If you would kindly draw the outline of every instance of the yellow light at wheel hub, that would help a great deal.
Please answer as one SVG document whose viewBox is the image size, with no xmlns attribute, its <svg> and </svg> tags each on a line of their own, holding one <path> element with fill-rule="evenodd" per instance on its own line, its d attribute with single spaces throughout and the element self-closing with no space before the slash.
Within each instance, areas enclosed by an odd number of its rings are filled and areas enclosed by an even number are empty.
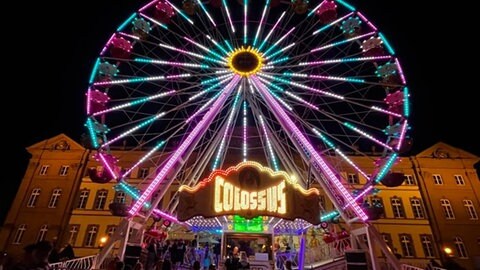
<svg viewBox="0 0 480 270">
<path fill-rule="evenodd" d="M 228 59 L 228 65 L 231 70 L 239 75 L 247 77 L 256 73 L 260 70 L 263 65 L 263 58 L 261 54 L 257 50 L 250 47 L 246 48 L 242 47 L 242 48 L 237 49 L 229 55 Z"/>
</svg>

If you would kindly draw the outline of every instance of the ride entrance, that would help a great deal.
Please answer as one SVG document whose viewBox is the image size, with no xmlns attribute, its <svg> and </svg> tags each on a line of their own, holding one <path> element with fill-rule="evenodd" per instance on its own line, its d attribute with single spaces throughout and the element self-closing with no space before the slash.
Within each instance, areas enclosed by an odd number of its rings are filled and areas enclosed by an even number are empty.
<svg viewBox="0 0 480 270">
<path fill-rule="evenodd" d="M 154 221 L 165 220 L 196 230 L 201 227 L 217 227 L 222 233 L 222 257 L 244 237 L 254 251 L 252 259 L 269 261 L 269 268 L 279 267 L 277 258 L 283 256 L 302 269 L 309 256 L 316 260 L 335 257 L 346 249 L 366 251 L 374 270 L 378 268 L 372 246 L 378 246 L 394 269 L 399 269 L 398 261 L 369 222 L 379 217 L 378 206 L 368 203 L 368 197 L 377 192 L 376 185 L 397 186 L 403 182 L 403 174 L 389 172 L 401 153 L 409 149 L 409 92 L 400 63 L 387 39 L 369 19 L 345 1 L 268 0 L 264 1 L 190 0 L 179 1 L 155 0 L 140 8 L 118 27 L 104 46 L 94 64 L 86 95 L 88 142 L 100 166 L 88 170 L 91 181 L 99 183 L 116 182 L 116 188 L 132 197 L 132 204 L 118 203 L 112 207 L 123 218 L 116 231 L 96 258 L 95 267 L 99 267 L 115 245 L 122 257 L 131 245 L 141 246 L 146 228 Z M 329 246 L 329 251 L 309 255 L 306 242 L 313 240 L 316 246 Z M 365 166 L 352 156 L 369 160 L 369 166 Z M 142 171 L 142 178 L 132 178 L 132 172 Z M 347 238 L 349 242 L 343 245 L 337 243 Z"/>
</svg>

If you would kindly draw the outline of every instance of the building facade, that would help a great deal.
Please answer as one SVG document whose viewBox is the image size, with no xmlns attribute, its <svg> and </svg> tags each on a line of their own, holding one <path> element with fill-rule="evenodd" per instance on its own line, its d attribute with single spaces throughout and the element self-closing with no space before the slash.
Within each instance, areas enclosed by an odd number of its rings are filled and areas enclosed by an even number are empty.
<svg viewBox="0 0 480 270">
<path fill-rule="evenodd" d="M 480 269 L 480 222 L 479 218 L 480 204 L 480 181 L 474 166 L 480 158 L 465 151 L 443 143 L 438 143 L 410 158 L 415 170 L 415 175 L 419 180 L 422 196 L 428 202 L 427 207 L 428 214 L 437 245 L 442 250 L 441 255 L 443 261 L 451 259 L 467 269 Z"/>
<path fill-rule="evenodd" d="M 393 167 L 392 171 L 405 174 L 405 181 L 400 187 L 388 188 L 380 184 L 376 188 L 380 191 L 363 202 L 370 205 L 382 205 L 385 213 L 377 220 L 372 222 L 392 249 L 401 256 L 402 261 L 409 264 L 421 266 L 431 259 L 440 259 L 444 261 L 451 258 L 468 269 L 472 268 L 480 253 L 480 223 L 478 219 L 480 182 L 473 166 L 480 158 L 456 148 L 439 143 L 415 156 L 405 157 Z M 96 254 L 103 244 L 101 240 L 113 234 L 121 218 L 111 214 L 109 210 L 110 203 L 114 202 L 130 204 L 131 196 L 124 190 L 115 190 L 117 184 L 114 180 L 104 184 L 93 183 L 88 176 L 85 168 L 100 167 L 98 162 L 90 158 L 87 150 L 63 134 L 27 148 L 32 156 L 24 178 L 0 234 L 0 243 L 9 253 L 18 254 L 22 247 L 41 238 L 49 240 L 58 239 L 60 246 L 69 243 L 74 247 L 76 257 Z M 155 174 L 155 167 L 146 163 L 131 171 L 129 181 L 131 185 L 139 189 L 146 187 Z M 112 154 L 120 158 L 119 167 L 125 172 L 143 156 L 144 151 L 119 151 Z M 363 186 L 367 181 L 365 176 L 349 169 L 337 161 L 338 167 L 351 189 Z M 368 175 L 374 171 L 373 157 L 350 156 Z M 167 191 L 160 204 L 162 209 L 167 209 L 180 183 L 174 182 Z M 322 195 L 326 212 L 333 209 L 333 205 Z M 66 140 L 68 150 L 54 145 Z M 55 208 L 53 200 L 61 188 L 60 196 Z M 445 247 L 450 247 L 453 253 L 445 254 Z M 65 169 L 69 165 L 67 175 L 62 175 Z M 44 234 L 45 224 L 48 229 Z"/>
<path fill-rule="evenodd" d="M 89 151 L 65 135 L 61 134 L 33 145 L 27 148 L 31 156 L 29 163 L 14 200 L 4 222 L 0 232 L 0 248 L 14 257 L 21 255 L 24 246 L 42 240 L 49 240 L 61 245 L 60 240 L 70 221 L 73 204 L 77 194 L 88 158 Z"/>
</svg>

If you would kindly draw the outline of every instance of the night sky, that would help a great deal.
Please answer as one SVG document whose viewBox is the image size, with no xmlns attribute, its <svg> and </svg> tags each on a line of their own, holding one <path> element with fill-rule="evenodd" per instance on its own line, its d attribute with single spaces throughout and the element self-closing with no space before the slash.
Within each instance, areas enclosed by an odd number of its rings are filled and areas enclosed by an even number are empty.
<svg viewBox="0 0 480 270">
<path fill-rule="evenodd" d="M 7 173 L 2 182 L 10 187 L 0 189 L 0 222 L 4 217 L 23 175 L 28 157 L 25 147 L 63 132 L 77 141 L 83 131 L 85 93 L 91 68 L 94 60 L 105 43 L 117 26 L 146 1 L 102 0 L 69 2 L 59 6 L 51 1 L 35 1 L 9 10 L 15 13 L 14 19 L 2 25 L 2 43 L 8 47 L 3 52 L 3 69 L 8 71 L 3 74 L 3 95 L 4 141 L 7 146 L 7 163 L 4 169 Z M 354 0 L 349 1 L 360 10 L 383 32 L 395 49 L 401 61 L 412 96 L 412 133 L 414 140 L 413 154 L 441 140 L 480 156 L 480 136 L 472 129 L 479 124 L 479 101 L 473 96 L 478 95 L 478 68 L 468 66 L 469 62 L 478 63 L 478 45 L 470 40 L 478 31 L 477 23 L 473 23 L 473 10 L 463 5 L 451 3 L 444 5 L 439 2 L 435 5 L 413 1 Z"/>
</svg>

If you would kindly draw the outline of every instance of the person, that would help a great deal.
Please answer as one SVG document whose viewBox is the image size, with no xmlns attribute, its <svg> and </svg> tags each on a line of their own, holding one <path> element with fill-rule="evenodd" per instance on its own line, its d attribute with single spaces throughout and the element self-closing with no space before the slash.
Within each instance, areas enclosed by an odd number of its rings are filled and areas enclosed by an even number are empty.
<svg viewBox="0 0 480 270">
<path fill-rule="evenodd" d="M 32 265 L 34 264 L 33 255 L 33 251 L 35 248 L 35 244 L 29 244 L 23 248 L 23 255 L 21 260 L 13 265 L 13 270 L 23 270 L 28 269 Z"/>
<path fill-rule="evenodd" d="M 199 261 L 197 259 L 193 264 L 193 265 L 192 269 L 195 270 L 200 270 L 201 266 Z"/>
<path fill-rule="evenodd" d="M 238 268 L 236 269 L 241 270 L 250 269 L 250 265 L 248 261 L 247 253 L 245 251 L 241 251 L 240 254 L 240 259 L 238 264 Z"/>
<path fill-rule="evenodd" d="M 292 270 L 292 261 L 288 260 L 286 261 L 284 266 L 285 270 Z"/>
<path fill-rule="evenodd" d="M 226 260 L 225 261 L 225 269 L 228 270 L 237 270 L 238 268 L 239 259 L 232 253 L 234 252 L 230 252 L 228 255 Z"/>
<path fill-rule="evenodd" d="M 48 241 L 44 240 L 37 243 L 32 253 L 34 262 L 33 268 L 37 269 L 43 269 L 48 270 L 49 268 L 49 263 L 48 259 L 53 249 L 53 245 Z"/>
</svg>

